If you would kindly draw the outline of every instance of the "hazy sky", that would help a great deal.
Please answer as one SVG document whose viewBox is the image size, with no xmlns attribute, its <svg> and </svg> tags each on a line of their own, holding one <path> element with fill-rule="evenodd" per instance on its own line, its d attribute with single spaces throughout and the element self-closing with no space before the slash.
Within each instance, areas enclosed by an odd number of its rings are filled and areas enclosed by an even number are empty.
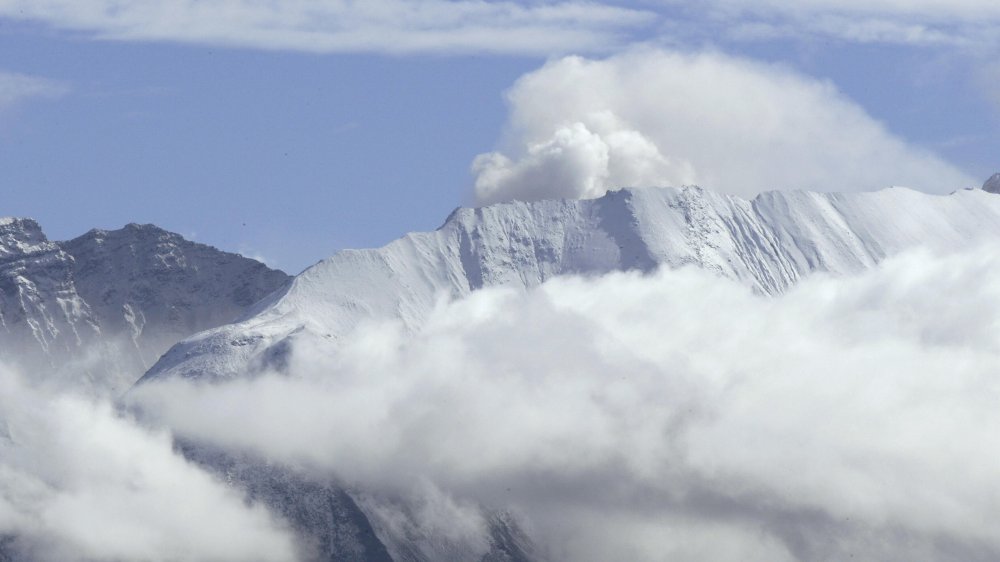
<svg viewBox="0 0 1000 562">
<path fill-rule="evenodd" d="M 270 4 L 240 0 L 222 1 L 0 0 L 0 215 L 33 216 L 54 240 L 75 236 L 93 227 L 117 228 L 129 222 L 151 222 L 217 247 L 262 258 L 292 273 L 342 248 L 380 245 L 408 231 L 435 229 L 455 206 L 515 198 L 592 195 L 621 184 L 702 183 L 706 187 L 748 196 L 762 189 L 869 189 L 895 183 L 941 192 L 976 184 L 1000 167 L 999 5 L 992 0 L 916 0 L 912 2 L 836 0 L 779 1 L 711 0 L 688 9 L 682 2 L 502 2 L 377 0 L 362 3 L 290 1 Z"/>
</svg>

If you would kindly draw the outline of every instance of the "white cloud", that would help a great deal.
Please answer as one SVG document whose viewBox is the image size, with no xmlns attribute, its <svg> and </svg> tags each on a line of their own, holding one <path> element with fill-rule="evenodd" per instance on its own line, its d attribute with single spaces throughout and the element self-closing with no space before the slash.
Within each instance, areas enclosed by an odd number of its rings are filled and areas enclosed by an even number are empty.
<svg viewBox="0 0 1000 562">
<path fill-rule="evenodd" d="M 25 559 L 44 561 L 178 560 L 207 561 L 293 560 L 295 555 L 290 536 L 263 508 L 246 506 L 242 497 L 185 460 L 172 450 L 172 439 L 167 433 L 147 431 L 115 413 L 111 405 L 67 394 L 54 394 L 24 385 L 12 373 L 0 370 L 0 537 L 16 537 L 13 543 L 0 543 L 0 558 L 14 550 Z"/>
<path fill-rule="evenodd" d="M 639 132 L 624 125 L 609 111 L 588 114 L 587 123 L 579 121 L 557 127 L 550 138 L 526 144 L 522 158 L 515 162 L 499 152 L 480 155 L 473 164 L 478 200 L 484 204 L 511 199 L 528 200 L 543 198 L 595 198 L 604 194 L 609 186 L 680 185 L 695 182 L 695 175 L 690 163 L 673 163 L 661 154 L 656 144 Z"/>
<path fill-rule="evenodd" d="M 720 33 L 731 37 L 826 36 L 852 41 L 915 44 L 952 44 L 970 47 L 995 46 L 1000 10 L 992 0 L 876 0 L 869 2 L 858 0 L 710 0 L 694 3 L 671 0 L 634 4 L 612 1 L 562 0 L 368 0 L 364 2 L 288 0 L 279 3 L 248 0 L 215 0 L 158 2 L 153 0 L 0 0 L 0 17 L 46 23 L 60 29 L 84 32 L 105 39 L 144 41 L 168 41 L 315 52 L 479 52 L 547 54 L 586 51 L 607 51 L 631 42 L 643 34 L 647 25 L 671 26 L 671 36 L 690 36 L 692 20 L 701 35 Z"/>
<path fill-rule="evenodd" d="M 663 271 L 655 275 L 615 274 L 595 279 L 557 278 L 533 290 L 485 289 L 460 302 L 442 302 L 415 336 L 393 322 L 369 324 L 341 341 L 340 348 L 301 345 L 293 349 L 291 376 L 268 376 L 207 387 L 176 380 L 140 387 L 135 397 L 144 409 L 188 436 L 333 473 L 364 490 L 402 494 L 433 490 L 423 505 L 438 526 L 470 502 L 520 513 L 552 559 L 577 560 L 747 560 L 888 559 L 902 560 L 995 559 L 1000 553 L 997 439 L 1000 349 L 1000 286 L 982 281 L 1000 276 L 1000 257 L 989 248 L 953 257 L 915 252 L 852 278 L 810 277 L 781 297 L 765 297 L 702 270 Z"/>
<path fill-rule="evenodd" d="M 804 76 L 786 68 L 711 52 L 692 54 L 643 49 L 600 60 L 571 57 L 555 60 L 519 79 L 507 94 L 510 111 L 507 136 L 500 152 L 480 156 L 473 164 L 476 194 L 480 204 L 505 200 L 600 196 L 607 189 L 696 183 L 708 188 L 746 196 L 766 190 L 806 189 L 824 191 L 856 191 L 899 185 L 940 192 L 977 184 L 974 180 L 930 152 L 911 145 L 888 130 L 829 83 Z"/>
<path fill-rule="evenodd" d="M 936 20 L 969 21 L 1000 20 L 1000 5 L 990 0 L 800 0 L 793 3 L 780 0 L 709 0 L 716 8 L 743 13 L 785 13 L 806 16 L 829 13 L 910 16 Z"/>
<path fill-rule="evenodd" d="M 1000 25 L 1000 5 L 990 0 L 872 0 L 804 0 L 793 2 L 778 0 L 710 0 L 692 8 L 686 5 L 681 8 L 698 21 L 724 23 L 722 31 L 735 36 L 765 38 L 779 36 L 822 36 L 863 43 L 892 43 L 912 45 L 951 45 L 977 49 L 994 49 L 997 45 L 996 31 Z M 675 0 L 663 0 L 663 5 L 681 5 Z"/>
<path fill-rule="evenodd" d="M 535 0 L 525 2 L 465 0 L 367 0 L 363 2 L 295 0 L 260 2 L 249 0 L 212 0 L 163 2 L 158 0 L 0 0 L 0 17 L 44 22 L 57 28 L 82 31 L 106 39 L 149 41 L 169 41 L 316 52 L 379 52 L 386 53 L 443 52 L 550 53 L 583 50 L 607 50 L 623 42 L 620 34 L 651 21 L 653 13 L 583 1 L 550 2 Z"/>
<path fill-rule="evenodd" d="M 55 98 L 63 95 L 69 90 L 66 85 L 52 80 L 21 74 L 0 71 L 0 110 L 31 98 Z"/>
</svg>

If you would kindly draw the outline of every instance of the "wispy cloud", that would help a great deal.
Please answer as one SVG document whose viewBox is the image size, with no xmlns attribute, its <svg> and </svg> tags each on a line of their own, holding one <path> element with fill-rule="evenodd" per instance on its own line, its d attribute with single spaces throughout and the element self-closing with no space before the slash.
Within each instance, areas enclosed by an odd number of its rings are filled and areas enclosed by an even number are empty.
<svg viewBox="0 0 1000 562">
<path fill-rule="evenodd" d="M 552 54 L 560 52 L 606 50 L 623 42 L 622 33 L 651 21 L 655 16 L 650 12 L 583 1 L 552 2 L 531 0 L 525 2 L 466 0 L 367 0 L 363 2 L 294 0 L 279 2 L 259 2 L 251 0 L 211 0 L 163 2 L 156 0 L 136 0 L 124 2 L 113 0 L 0 0 L 0 17 L 41 22 L 60 29 L 79 31 L 104 39 L 148 41 L 168 41 L 315 52 L 449 53 L 464 52 Z"/>
<path fill-rule="evenodd" d="M 43 78 L 21 74 L 0 71 L 0 111 L 30 98 L 55 98 L 64 95 L 69 91 L 69 87 L 63 83 Z"/>
<path fill-rule="evenodd" d="M 990 0 L 915 0 L 902 2 L 894 0 L 802 0 L 794 2 L 775 0 L 709 0 L 694 7 L 685 6 L 677 0 L 663 0 L 661 4 L 717 29 L 722 28 L 729 37 L 739 39 L 756 39 L 824 37 L 852 42 L 936 46 L 945 45 L 976 49 L 989 49 L 997 46 L 997 31 L 1000 27 L 1000 4 Z"/>
<path fill-rule="evenodd" d="M 420 53 L 566 54 L 572 52 L 607 52 L 654 37 L 658 28 L 663 41 L 695 36 L 747 40 L 824 37 L 851 42 L 949 46 L 990 50 L 998 46 L 997 31 L 1000 26 L 1000 4 L 990 0 L 874 0 L 867 2 L 852 0 L 706 0 L 695 3 L 678 0 L 662 0 L 631 4 L 602 0 L 367 0 L 361 3 L 342 0 L 259 2 L 252 0 L 179 0 L 168 2 L 149 0 L 0 0 L 0 18 L 35 22 L 100 39 L 130 41 L 160 41 L 325 53 L 370 52 L 399 54 Z"/>
</svg>

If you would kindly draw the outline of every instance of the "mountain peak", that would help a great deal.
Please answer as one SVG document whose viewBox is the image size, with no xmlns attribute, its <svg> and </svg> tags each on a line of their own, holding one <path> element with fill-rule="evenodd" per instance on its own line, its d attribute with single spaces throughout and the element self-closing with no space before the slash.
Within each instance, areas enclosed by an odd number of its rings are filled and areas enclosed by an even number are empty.
<svg viewBox="0 0 1000 562">
<path fill-rule="evenodd" d="M 996 173 L 987 180 L 984 184 L 982 188 L 985 191 L 992 193 L 1000 193 L 1000 173 Z"/>
<path fill-rule="evenodd" d="M 127 231 L 150 232 L 168 232 L 154 224 L 142 224 L 132 222 L 134 223 L 129 223 L 122 229 Z"/>
<path fill-rule="evenodd" d="M 116 230 L 94 229 L 70 241 L 49 241 L 36 221 L 24 218 L 0 218 L 0 326 L 0 355 L 9 360 L 17 352 L 19 367 L 53 377 L 66 377 L 65 384 L 79 384 L 102 392 L 125 389 L 170 345 L 196 332 L 221 325 L 243 314 L 247 307 L 286 283 L 288 275 L 248 258 L 185 240 L 182 236 L 151 225 L 130 224 Z"/>
<path fill-rule="evenodd" d="M 15 229 L 27 231 L 41 230 L 40 225 L 34 219 L 25 217 L 0 217 L 0 230 L 6 231 L 15 230 Z"/>
<path fill-rule="evenodd" d="M 50 243 L 44 234 L 40 226 L 34 219 L 17 217 L 1 217 L 0 222 L 0 257 L 7 257 L 15 255 L 21 255 L 54 249 L 54 245 Z"/>
<path fill-rule="evenodd" d="M 156 225 L 150 224 L 129 223 L 119 229 L 107 230 L 109 229 L 93 228 L 80 237 L 105 237 L 109 235 L 116 236 L 133 236 L 147 234 L 152 234 L 156 235 L 165 234 L 179 236 L 163 229 Z"/>
</svg>

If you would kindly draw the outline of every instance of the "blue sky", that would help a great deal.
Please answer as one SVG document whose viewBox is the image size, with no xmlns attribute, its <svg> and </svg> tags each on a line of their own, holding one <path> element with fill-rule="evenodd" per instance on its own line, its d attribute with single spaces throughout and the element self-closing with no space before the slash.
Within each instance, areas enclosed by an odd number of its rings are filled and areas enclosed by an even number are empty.
<svg viewBox="0 0 1000 562">
<path fill-rule="evenodd" d="M 984 0 L 915 0 L 902 8 L 890 0 L 805 0 L 801 2 L 709 0 L 692 8 L 678 2 L 471 2 L 376 0 L 364 3 L 290 1 L 271 5 L 246 0 L 175 2 L 89 0 L 36 2 L 0 0 L 0 214 L 35 217 L 55 240 L 72 237 L 93 227 L 116 228 L 130 222 L 151 222 L 220 248 L 258 256 L 293 273 L 341 248 L 378 246 L 408 231 L 435 229 L 455 206 L 518 198 L 589 196 L 618 185 L 699 183 L 748 197 L 761 189 L 870 189 L 897 183 L 941 192 L 981 181 L 1000 166 L 1000 66 L 996 62 L 1000 7 Z"/>
</svg>

